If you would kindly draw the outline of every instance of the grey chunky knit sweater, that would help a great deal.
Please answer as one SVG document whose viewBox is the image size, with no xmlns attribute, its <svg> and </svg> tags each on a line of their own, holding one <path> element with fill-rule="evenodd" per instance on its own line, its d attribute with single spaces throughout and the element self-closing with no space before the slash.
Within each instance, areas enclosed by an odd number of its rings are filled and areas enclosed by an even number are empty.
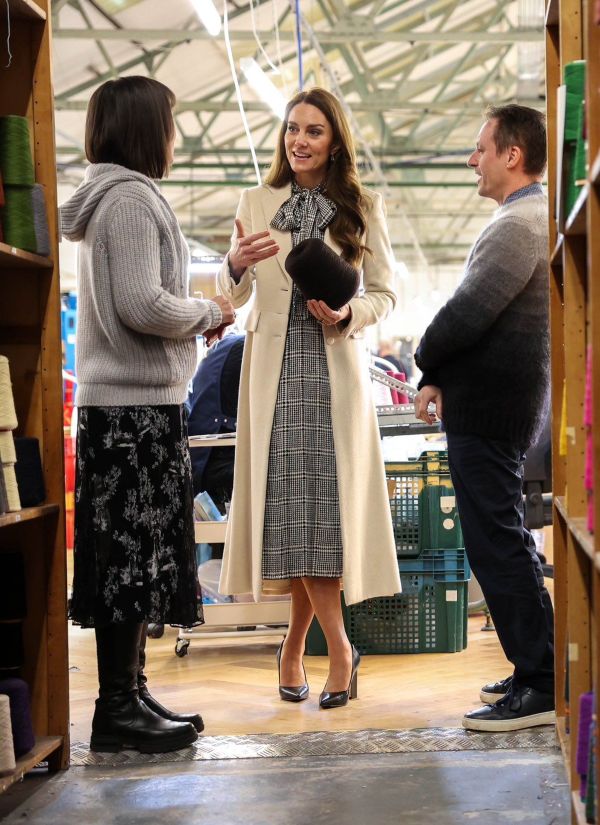
<svg viewBox="0 0 600 825">
<path fill-rule="evenodd" d="M 196 335 L 221 324 L 221 310 L 215 302 L 188 298 L 188 275 L 189 251 L 172 210 L 156 185 L 146 176 L 117 165 L 93 164 L 86 171 L 85 180 L 60 210 L 62 235 L 73 241 L 81 241 L 78 264 L 78 323 L 76 343 L 76 365 L 78 385 L 75 403 L 79 406 L 113 406 L 182 404 L 186 396 L 188 384 L 195 371 L 197 358 Z"/>
<path fill-rule="evenodd" d="M 415 355 L 415 361 L 424 374 L 419 386 L 431 384 L 442 388 L 444 428 L 451 433 L 477 435 L 526 447 L 536 440 L 547 410 L 550 366 L 548 320 L 549 287 L 548 258 L 547 203 L 540 185 L 519 192 L 498 209 L 475 243 L 468 257 L 465 277 L 453 296 L 437 314 L 425 332 Z"/>
</svg>

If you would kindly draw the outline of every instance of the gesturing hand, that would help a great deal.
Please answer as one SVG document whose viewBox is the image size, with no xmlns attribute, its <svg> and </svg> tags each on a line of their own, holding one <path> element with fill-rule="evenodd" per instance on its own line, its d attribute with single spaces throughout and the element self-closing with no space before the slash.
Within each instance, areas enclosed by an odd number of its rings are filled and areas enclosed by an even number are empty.
<svg viewBox="0 0 600 825">
<path fill-rule="evenodd" d="M 346 319 L 350 316 L 351 312 L 349 304 L 342 306 L 340 310 L 333 310 L 323 301 L 313 299 L 307 301 L 307 306 L 312 315 L 325 326 L 335 325 L 341 321 Z"/>
<path fill-rule="evenodd" d="M 241 221 L 236 218 L 235 223 L 237 233 L 229 253 L 230 271 L 236 278 L 240 278 L 246 269 L 260 261 L 270 258 L 278 253 L 279 247 L 271 237 L 268 230 L 246 236 Z"/>
</svg>

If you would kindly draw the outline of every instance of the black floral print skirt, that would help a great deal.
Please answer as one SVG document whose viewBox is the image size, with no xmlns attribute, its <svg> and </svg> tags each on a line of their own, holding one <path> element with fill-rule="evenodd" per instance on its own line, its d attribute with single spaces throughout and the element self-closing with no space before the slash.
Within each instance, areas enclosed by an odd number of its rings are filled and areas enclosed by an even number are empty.
<svg viewBox="0 0 600 825">
<path fill-rule="evenodd" d="M 128 621 L 157 622 L 186 627 L 202 624 L 204 620 L 196 567 L 191 466 L 188 447 L 187 416 L 182 406 L 81 407 L 78 411 L 75 511 L 74 576 L 70 618 L 84 628 Z"/>
</svg>

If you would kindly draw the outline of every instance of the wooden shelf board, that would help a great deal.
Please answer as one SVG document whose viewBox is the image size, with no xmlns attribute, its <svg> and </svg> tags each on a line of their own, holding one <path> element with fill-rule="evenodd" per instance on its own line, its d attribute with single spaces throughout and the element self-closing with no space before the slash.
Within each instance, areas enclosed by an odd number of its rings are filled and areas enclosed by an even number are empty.
<svg viewBox="0 0 600 825">
<path fill-rule="evenodd" d="M 564 234 L 559 234 L 557 238 L 557 242 L 551 255 L 550 262 L 551 266 L 556 267 L 562 268 L 563 264 L 563 259 L 562 254 L 564 242 Z"/>
<path fill-rule="evenodd" d="M 555 496 L 554 499 L 555 508 L 563 519 L 567 521 L 568 517 L 566 506 L 566 501 L 564 496 Z"/>
<path fill-rule="evenodd" d="M 587 528 L 587 519 L 584 517 L 572 517 L 568 513 L 564 496 L 556 496 L 554 499 L 555 508 L 561 517 L 566 523 L 569 530 L 577 544 L 596 565 L 600 570 L 600 553 L 596 555 L 594 543 L 594 537 Z"/>
<path fill-rule="evenodd" d="M 27 18 L 33 20 L 45 21 L 48 18 L 46 12 L 33 0 L 9 0 L 10 14 L 14 17 Z"/>
<path fill-rule="evenodd" d="M 558 25 L 559 23 L 559 0 L 548 0 L 546 7 L 545 19 L 545 23 L 546 27 Z"/>
<path fill-rule="evenodd" d="M 600 150 L 595 160 L 591 166 L 590 173 L 590 181 L 595 184 L 600 183 Z"/>
<path fill-rule="evenodd" d="M 581 800 L 579 796 L 579 790 L 574 790 L 576 791 L 572 791 L 572 807 L 575 814 L 575 822 L 579 825 L 586 825 L 585 807 Z"/>
<path fill-rule="evenodd" d="M 0 243 L 0 269 L 28 268 L 53 269 L 53 262 L 50 258 L 34 254 L 8 245 L 4 243 Z"/>
<path fill-rule="evenodd" d="M 37 737 L 34 747 L 31 751 L 20 758 L 17 762 L 15 771 L 6 776 L 0 776 L 0 793 L 4 792 L 9 787 L 14 783 L 20 780 L 27 772 L 31 770 L 38 764 L 46 759 L 49 755 L 63 745 L 63 736 L 54 736 L 52 737 Z"/>
<path fill-rule="evenodd" d="M 568 236 L 580 236 L 586 234 L 587 226 L 586 219 L 588 195 L 589 195 L 589 186 L 587 183 L 582 189 L 573 208 L 566 221 L 564 234 Z"/>
<path fill-rule="evenodd" d="M 44 518 L 59 511 L 59 505 L 55 504 L 46 504 L 36 507 L 24 508 L 20 511 L 8 513 L 0 515 L 0 528 L 39 518 Z"/>
</svg>

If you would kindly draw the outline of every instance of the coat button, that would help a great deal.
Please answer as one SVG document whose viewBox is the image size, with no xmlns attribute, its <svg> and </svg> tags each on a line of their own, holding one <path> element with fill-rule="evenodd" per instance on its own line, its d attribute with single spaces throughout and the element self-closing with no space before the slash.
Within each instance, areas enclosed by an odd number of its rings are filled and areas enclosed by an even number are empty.
<svg viewBox="0 0 600 825">
<path fill-rule="evenodd" d="M 334 344 L 335 340 L 334 338 L 328 338 L 327 341 L 327 343 L 331 345 Z"/>
</svg>

